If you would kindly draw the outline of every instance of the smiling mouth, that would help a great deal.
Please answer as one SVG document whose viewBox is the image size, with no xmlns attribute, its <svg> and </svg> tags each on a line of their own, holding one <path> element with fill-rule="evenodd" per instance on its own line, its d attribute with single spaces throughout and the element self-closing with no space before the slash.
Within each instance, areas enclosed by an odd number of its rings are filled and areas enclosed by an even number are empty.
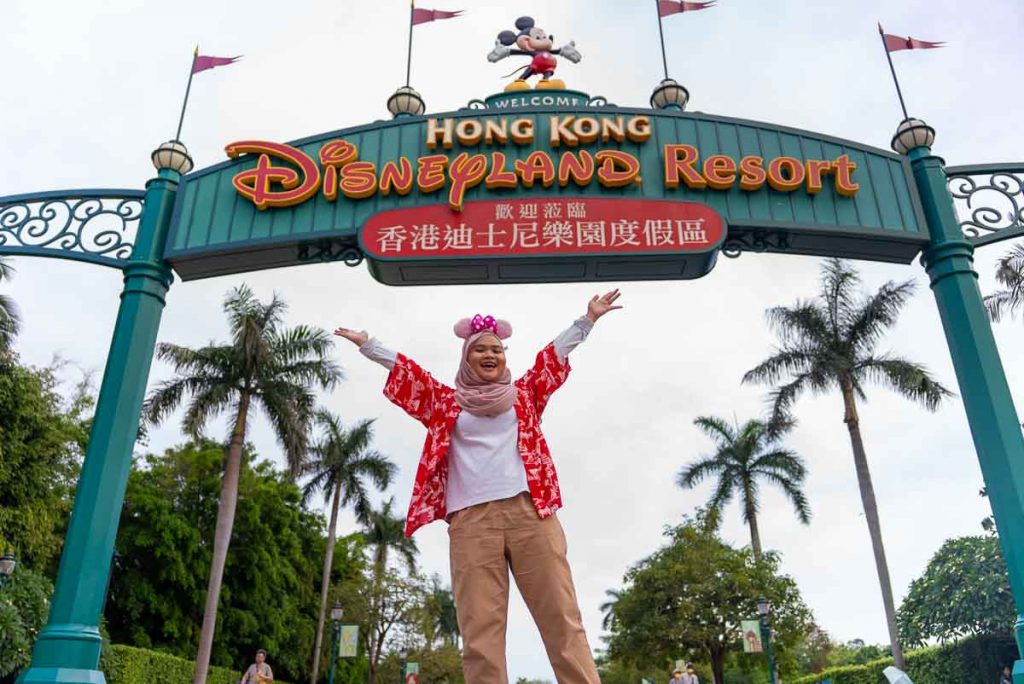
<svg viewBox="0 0 1024 684">
<path fill-rule="evenodd" d="M 483 369 L 493 370 L 497 368 L 497 363 L 490 361 L 485 361 L 480 364 Z"/>
</svg>

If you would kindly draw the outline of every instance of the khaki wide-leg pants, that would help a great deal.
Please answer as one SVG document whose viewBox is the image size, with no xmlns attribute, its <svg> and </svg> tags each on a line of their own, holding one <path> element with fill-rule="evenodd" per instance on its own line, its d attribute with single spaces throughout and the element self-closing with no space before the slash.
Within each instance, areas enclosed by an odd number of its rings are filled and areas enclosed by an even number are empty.
<svg viewBox="0 0 1024 684">
<path fill-rule="evenodd" d="M 559 684 L 601 684 L 586 637 L 566 555 L 566 539 L 556 516 L 541 520 L 534 509 L 530 495 L 525 492 L 515 497 L 481 504 L 458 511 L 451 517 L 449 526 L 451 571 L 459 625 L 464 642 L 463 665 L 466 684 L 508 684 L 505 652 L 510 570 L 540 632 L 551 664 Z"/>
</svg>

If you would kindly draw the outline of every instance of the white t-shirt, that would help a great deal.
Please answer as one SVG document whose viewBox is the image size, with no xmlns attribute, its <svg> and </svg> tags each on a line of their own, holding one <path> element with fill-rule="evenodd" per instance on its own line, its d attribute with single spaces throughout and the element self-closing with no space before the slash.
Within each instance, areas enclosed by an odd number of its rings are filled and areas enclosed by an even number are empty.
<svg viewBox="0 0 1024 684">
<path fill-rule="evenodd" d="M 449 514 L 477 504 L 509 498 L 529 489 L 524 465 L 518 447 L 518 420 L 514 408 L 495 416 L 476 416 L 467 411 L 460 412 L 453 430 L 448 455 L 449 464 L 446 507 Z M 589 335 L 594 323 L 582 316 L 554 340 L 556 354 L 563 359 Z M 382 345 L 373 337 L 359 348 L 364 355 L 389 369 L 394 366 L 396 354 Z"/>
</svg>

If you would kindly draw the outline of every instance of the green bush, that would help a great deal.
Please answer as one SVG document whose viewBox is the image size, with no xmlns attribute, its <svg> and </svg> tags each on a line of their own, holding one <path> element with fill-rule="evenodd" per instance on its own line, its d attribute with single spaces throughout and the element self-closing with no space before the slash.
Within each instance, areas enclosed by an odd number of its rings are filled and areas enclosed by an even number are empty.
<svg viewBox="0 0 1024 684">
<path fill-rule="evenodd" d="M 159 682 L 161 684 L 190 684 L 193 680 L 194 663 L 189 660 L 158 652 L 122 645 L 112 645 L 105 659 L 105 674 L 109 684 L 147 684 Z M 206 684 L 237 684 L 241 678 L 241 673 L 218 667 L 210 667 Z"/>
<path fill-rule="evenodd" d="M 981 636 L 970 638 L 953 644 L 924 648 L 906 653 L 907 673 L 915 684 L 990 684 L 998 679 L 998 673 L 1002 667 L 1017 659 L 1017 649 L 1011 637 Z M 831 684 L 883 684 L 887 682 L 882 673 L 885 667 L 892 665 L 892 658 L 885 658 L 862 665 L 831 668 L 820 673 L 795 679 L 790 684 L 816 684 L 827 681 Z"/>
</svg>

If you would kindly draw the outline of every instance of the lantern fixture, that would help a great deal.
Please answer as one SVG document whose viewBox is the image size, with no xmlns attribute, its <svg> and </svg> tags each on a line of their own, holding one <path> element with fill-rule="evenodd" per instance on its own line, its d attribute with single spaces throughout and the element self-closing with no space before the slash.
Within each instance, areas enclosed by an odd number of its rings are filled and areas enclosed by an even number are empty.
<svg viewBox="0 0 1024 684">
<path fill-rule="evenodd" d="M 193 169 L 194 163 L 183 143 L 177 140 L 171 140 L 160 145 L 151 155 L 152 163 L 157 170 L 170 170 L 184 175 Z"/>
<path fill-rule="evenodd" d="M 920 119 L 908 118 L 901 122 L 891 142 L 892 149 L 902 155 L 907 155 L 909 151 L 918 147 L 931 147 L 935 139 L 935 130 Z"/>
<path fill-rule="evenodd" d="M 684 110 L 689 98 L 689 94 L 688 90 L 672 78 L 666 78 L 660 82 L 651 95 L 650 102 L 652 108 L 657 109 L 672 109 L 680 111 Z"/>
</svg>

